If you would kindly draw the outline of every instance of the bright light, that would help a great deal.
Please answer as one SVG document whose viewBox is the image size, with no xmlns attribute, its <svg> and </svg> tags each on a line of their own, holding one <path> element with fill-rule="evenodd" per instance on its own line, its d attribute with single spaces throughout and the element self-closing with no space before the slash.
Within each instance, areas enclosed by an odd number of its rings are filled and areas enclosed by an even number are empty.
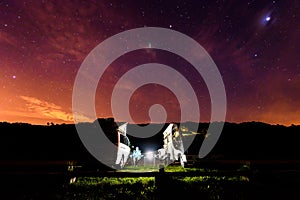
<svg viewBox="0 0 300 200">
<path fill-rule="evenodd" d="M 145 153 L 145 157 L 150 159 L 153 158 L 154 153 L 151 151 L 149 151 Z"/>
<path fill-rule="evenodd" d="M 144 155 L 144 166 L 149 165 L 149 164 L 153 166 L 155 166 L 155 153 L 152 151 L 147 151 Z"/>
<path fill-rule="evenodd" d="M 271 19 L 269 16 L 265 18 L 266 21 L 270 21 Z"/>
<path fill-rule="evenodd" d="M 152 157 L 153 153 L 152 151 L 149 151 L 144 154 L 149 155 L 151 155 Z"/>
</svg>

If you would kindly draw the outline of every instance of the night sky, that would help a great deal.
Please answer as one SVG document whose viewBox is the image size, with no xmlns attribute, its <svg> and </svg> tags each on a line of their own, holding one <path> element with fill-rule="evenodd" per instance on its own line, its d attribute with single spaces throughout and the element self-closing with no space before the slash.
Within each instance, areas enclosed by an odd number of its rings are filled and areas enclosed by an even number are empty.
<svg viewBox="0 0 300 200">
<path fill-rule="evenodd" d="M 201 44 L 211 56 L 218 67 L 224 82 L 227 98 L 227 111 L 226 122 L 260 121 L 273 124 L 300 124 L 300 2 L 295 0 L 283 1 L 270 1 L 260 0 L 242 1 L 238 0 L 220 1 L 145 1 L 141 0 L 135 1 L 2 1 L 0 3 L 0 121 L 17 122 L 26 122 L 34 124 L 59 123 L 73 123 L 72 106 L 72 94 L 73 86 L 78 69 L 89 52 L 104 40 L 122 31 L 142 27 L 162 27 L 175 30 L 187 35 Z M 208 121 L 210 114 L 210 101 L 205 84 L 184 61 L 174 55 L 157 50 L 141 49 L 119 58 L 110 66 L 99 84 L 106 91 L 97 92 L 95 105 L 98 117 L 111 117 L 110 99 L 114 84 L 124 73 L 135 66 L 149 62 L 160 62 L 181 70 L 193 86 L 198 98 L 201 109 L 201 121 Z M 168 120 L 173 121 L 177 119 L 180 112 L 176 98 L 168 89 L 155 84 L 143 86 L 135 92 L 131 99 L 130 111 L 136 122 L 148 122 L 148 107 L 155 103 L 163 104 L 168 112 Z"/>
</svg>

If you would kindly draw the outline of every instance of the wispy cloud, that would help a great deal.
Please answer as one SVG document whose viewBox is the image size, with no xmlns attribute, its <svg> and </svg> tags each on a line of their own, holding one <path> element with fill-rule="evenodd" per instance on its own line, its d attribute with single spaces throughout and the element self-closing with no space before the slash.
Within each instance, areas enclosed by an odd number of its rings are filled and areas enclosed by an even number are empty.
<svg viewBox="0 0 300 200">
<path fill-rule="evenodd" d="M 72 113 L 69 113 L 63 110 L 63 108 L 53 103 L 48 102 L 43 100 L 38 99 L 34 97 L 24 96 L 20 96 L 20 98 L 26 102 L 26 105 L 28 109 L 28 112 L 41 117 L 42 118 L 47 118 L 50 120 L 61 120 L 67 122 L 71 122 L 73 121 L 73 117 Z"/>
</svg>

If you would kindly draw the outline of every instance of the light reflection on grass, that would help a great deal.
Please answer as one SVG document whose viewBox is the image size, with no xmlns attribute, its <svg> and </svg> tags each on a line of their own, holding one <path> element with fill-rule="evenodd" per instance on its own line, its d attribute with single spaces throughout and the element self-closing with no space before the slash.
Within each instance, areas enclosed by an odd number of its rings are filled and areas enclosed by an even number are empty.
<svg viewBox="0 0 300 200">
<path fill-rule="evenodd" d="M 195 168 L 184 168 L 179 165 L 169 165 L 165 167 L 164 166 L 164 171 L 167 172 L 200 172 L 211 171 L 209 172 L 218 171 L 213 169 Z M 157 172 L 159 171 L 159 167 L 155 166 L 127 166 L 120 170 L 118 171 L 123 172 Z"/>
<path fill-rule="evenodd" d="M 160 186 L 165 189 L 157 188 L 155 177 L 125 177 L 121 178 L 113 177 L 110 178 L 106 177 L 80 177 L 76 179 L 76 181 L 68 186 L 68 192 L 64 199 L 155 199 L 157 194 L 162 191 L 163 191 L 171 195 L 175 192 L 184 192 L 187 196 L 191 196 L 200 194 L 208 199 L 219 199 L 226 194 L 228 195 L 228 189 L 226 185 L 229 183 L 235 183 L 235 185 L 247 184 L 250 180 L 246 177 L 242 176 L 206 176 L 184 177 L 177 177 L 170 175 L 165 180 L 166 185 Z M 166 172 L 182 172 L 207 171 L 210 169 L 188 168 L 183 168 L 180 166 L 167 166 L 165 169 Z M 126 167 L 121 171 L 128 172 L 158 171 L 158 168 L 149 167 Z M 231 195 L 237 195 L 242 198 L 244 194 L 242 190 L 240 193 L 229 193 Z M 175 194 L 174 198 L 176 198 Z"/>
</svg>

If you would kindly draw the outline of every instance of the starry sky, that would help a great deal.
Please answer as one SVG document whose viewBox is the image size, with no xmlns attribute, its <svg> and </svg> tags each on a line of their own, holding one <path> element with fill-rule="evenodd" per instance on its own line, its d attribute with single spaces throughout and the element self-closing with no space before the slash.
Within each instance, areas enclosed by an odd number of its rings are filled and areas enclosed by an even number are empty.
<svg viewBox="0 0 300 200">
<path fill-rule="evenodd" d="M 73 123 L 72 106 L 72 93 L 74 81 L 81 64 L 90 51 L 107 38 L 126 30 L 143 27 L 161 27 L 178 31 L 194 39 L 206 49 L 218 67 L 224 82 L 227 98 L 227 110 L 226 121 L 231 122 L 258 121 L 274 124 L 292 125 L 300 123 L 300 2 L 295 0 L 286 1 L 254 0 L 242 1 L 238 0 L 192 1 L 148 1 L 144 0 L 132 1 L 45 1 L 1 0 L 0 5 L 0 121 L 17 122 L 25 122 L 34 124 L 59 123 Z M 169 53 L 158 50 L 141 49 L 120 57 L 111 64 L 99 82 L 99 87 L 106 89 L 96 92 L 96 105 L 97 117 L 112 117 L 110 99 L 114 84 L 126 72 L 135 66 L 149 62 L 160 62 L 179 69 L 193 86 L 200 104 L 201 116 L 200 121 L 208 121 L 210 116 L 210 99 L 204 82 L 185 61 Z M 179 104 L 171 91 L 159 85 L 154 84 L 141 87 L 132 96 L 129 109 L 134 120 L 139 123 L 149 121 L 148 110 L 150 106 L 157 103 L 165 106 L 169 121 L 175 121 L 180 114 Z"/>
</svg>

